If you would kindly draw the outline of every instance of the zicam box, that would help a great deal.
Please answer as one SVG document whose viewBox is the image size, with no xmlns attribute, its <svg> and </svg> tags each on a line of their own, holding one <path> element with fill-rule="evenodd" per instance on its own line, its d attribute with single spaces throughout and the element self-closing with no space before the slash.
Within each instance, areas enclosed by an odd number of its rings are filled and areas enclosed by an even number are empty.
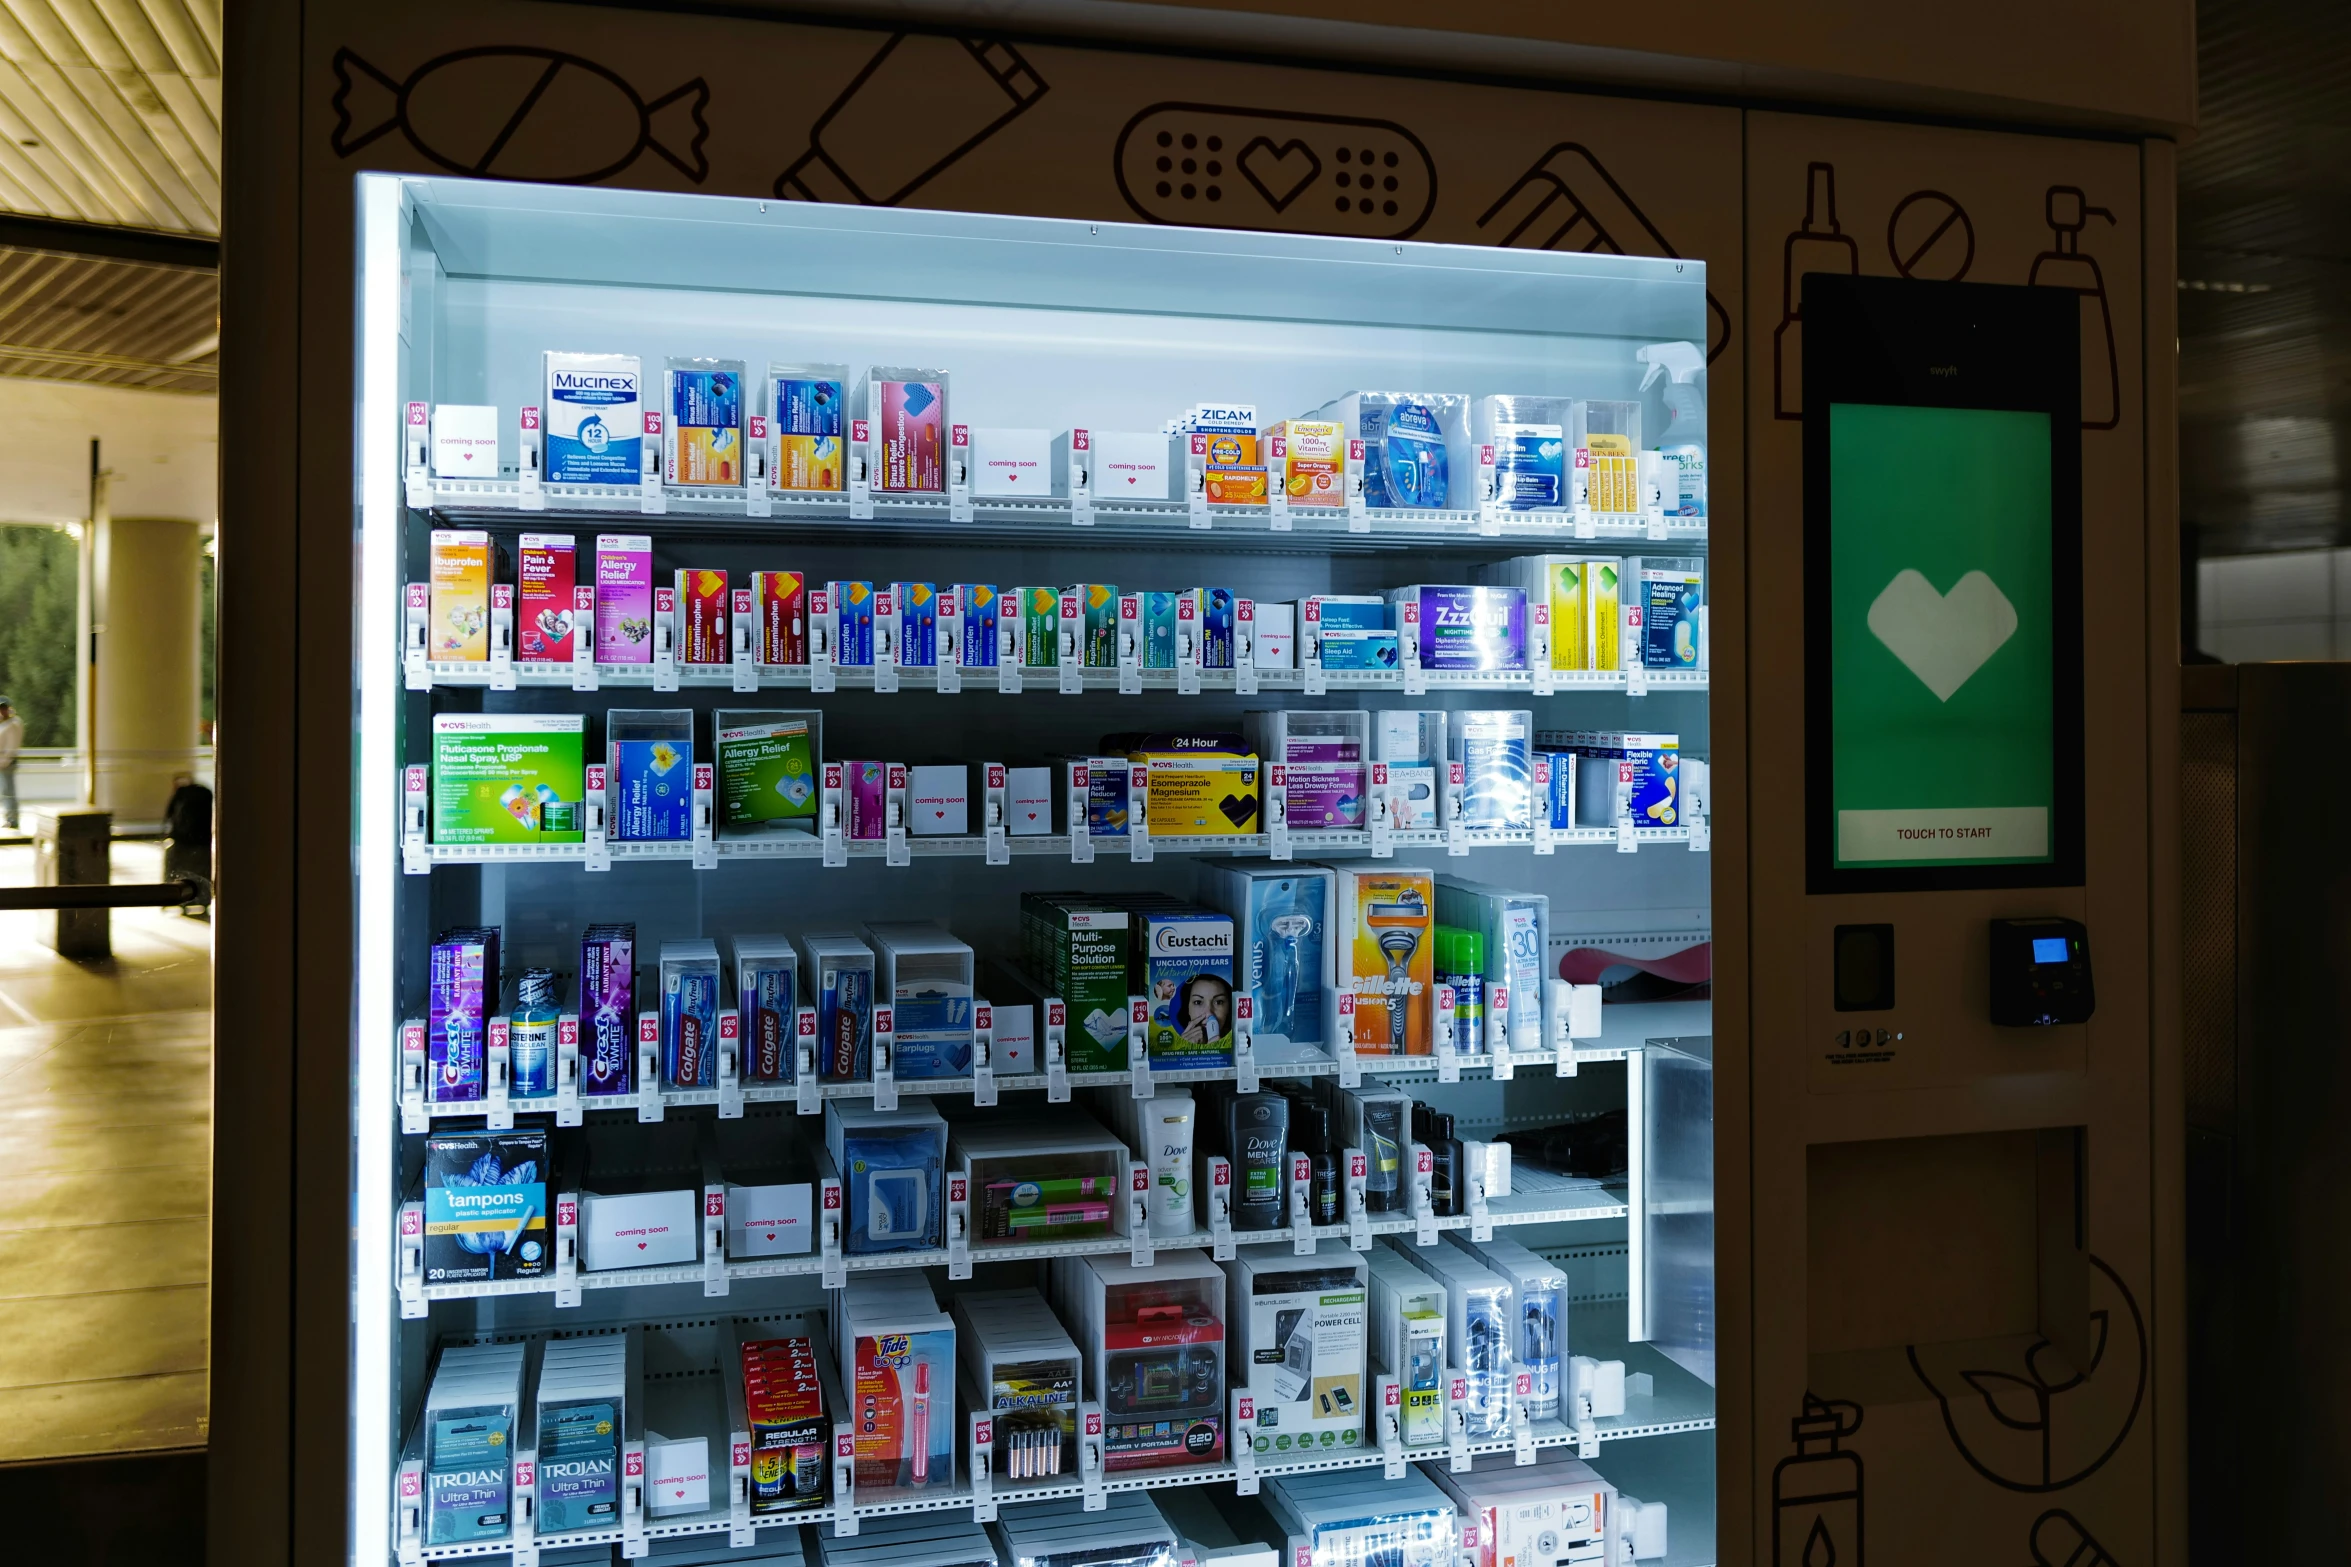
<svg viewBox="0 0 2351 1567">
<path fill-rule="evenodd" d="M 526 1129 L 504 1132 L 440 1133 L 427 1138 L 425 1154 L 425 1228 L 423 1261 L 426 1283 L 466 1283 L 541 1277 L 550 1269 L 547 1132 Z"/>
<path fill-rule="evenodd" d="M 437 662 L 480 662 L 488 659 L 490 581 L 493 570 L 493 549 L 487 532 L 464 530 L 435 530 L 429 540 L 430 635 L 429 658 Z"/>
<path fill-rule="evenodd" d="M 580 801 L 583 797 L 585 720 L 577 714 L 440 714 L 433 716 L 432 795 L 432 841 L 439 844 L 577 843 L 583 841 Z"/>
<path fill-rule="evenodd" d="M 570 534 L 523 534 L 519 541 L 515 655 L 517 663 L 573 664 L 575 657 L 575 637 L 590 632 L 575 614 L 575 587 L 578 581 L 575 541 Z"/>
<path fill-rule="evenodd" d="M 544 450 L 542 476 L 549 483 L 639 484 L 643 435 L 639 360 L 633 355 L 550 352 L 545 355 L 546 404 L 542 419 Z"/>
</svg>

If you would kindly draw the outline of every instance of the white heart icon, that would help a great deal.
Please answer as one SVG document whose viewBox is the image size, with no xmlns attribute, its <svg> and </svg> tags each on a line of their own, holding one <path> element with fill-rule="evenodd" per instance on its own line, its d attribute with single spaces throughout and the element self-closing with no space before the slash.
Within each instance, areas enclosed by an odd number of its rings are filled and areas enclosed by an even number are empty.
<svg viewBox="0 0 2351 1567">
<path fill-rule="evenodd" d="M 1873 634 L 1942 701 L 1947 702 L 2015 632 L 2019 623 L 2015 607 L 1983 571 L 1966 572 L 1947 594 L 1939 594 L 1919 571 L 1905 568 L 1872 602 L 1866 621 Z"/>
</svg>

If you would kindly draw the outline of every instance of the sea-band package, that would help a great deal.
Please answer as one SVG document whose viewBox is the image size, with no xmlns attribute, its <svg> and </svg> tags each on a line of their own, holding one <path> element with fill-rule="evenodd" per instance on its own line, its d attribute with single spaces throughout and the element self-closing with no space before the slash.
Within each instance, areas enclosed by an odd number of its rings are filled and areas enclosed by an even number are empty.
<svg viewBox="0 0 2351 1567">
<path fill-rule="evenodd" d="M 640 401 L 640 363 L 634 355 L 551 352 L 545 354 L 546 405 L 543 411 L 544 455 L 542 478 L 550 483 L 635 484 L 642 480 L 643 413 Z"/>
</svg>

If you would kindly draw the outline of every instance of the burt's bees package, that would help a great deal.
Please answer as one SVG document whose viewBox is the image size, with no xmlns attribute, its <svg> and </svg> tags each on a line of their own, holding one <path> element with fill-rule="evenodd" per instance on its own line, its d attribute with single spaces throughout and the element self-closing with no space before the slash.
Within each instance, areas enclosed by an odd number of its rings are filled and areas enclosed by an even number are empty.
<svg viewBox="0 0 2351 1567">
<path fill-rule="evenodd" d="M 489 656 L 488 633 L 490 588 L 493 565 L 493 547 L 487 532 L 471 530 L 434 530 L 429 541 L 429 658 L 436 662 L 486 661 Z"/>
<path fill-rule="evenodd" d="M 845 488 L 844 411 L 848 366 L 831 364 L 769 365 L 769 413 L 771 424 L 770 484 L 775 491 L 840 494 Z"/>
<path fill-rule="evenodd" d="M 686 487 L 740 486 L 744 481 L 744 364 L 735 360 L 674 358 L 667 361 L 668 425 L 665 437 L 665 479 L 668 485 Z"/>
<path fill-rule="evenodd" d="M 873 488 L 882 493 L 943 493 L 947 427 L 948 374 L 942 370 L 876 366 L 866 374 L 863 403 L 866 417 L 873 421 L 880 452 Z"/>
<path fill-rule="evenodd" d="M 1434 1050 L 1431 1026 L 1434 989 L 1434 875 L 1429 870 L 1364 860 L 1334 862 L 1337 986 L 1355 997 L 1354 1023 L 1357 1055 L 1428 1055 Z"/>
</svg>

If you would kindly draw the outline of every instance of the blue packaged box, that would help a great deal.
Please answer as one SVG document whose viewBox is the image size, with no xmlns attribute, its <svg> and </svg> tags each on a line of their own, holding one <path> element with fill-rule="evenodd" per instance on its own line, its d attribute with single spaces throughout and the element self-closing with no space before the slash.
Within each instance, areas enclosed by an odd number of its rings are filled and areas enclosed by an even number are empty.
<svg viewBox="0 0 2351 1567">
<path fill-rule="evenodd" d="M 1533 722 L 1530 711 L 1463 711 L 1449 715 L 1447 730 L 1447 762 L 1461 764 L 1463 770 L 1462 821 L 1473 830 L 1531 830 L 1531 797 Z"/>
<path fill-rule="evenodd" d="M 509 1526 L 511 1445 L 506 1416 L 485 1411 L 463 1411 L 435 1417 L 433 1433 L 433 1463 L 426 1473 L 428 1513 L 427 1540 L 432 1545 L 451 1545 L 505 1537 Z"/>
<path fill-rule="evenodd" d="M 1574 813 L 1578 827 L 1610 828 L 1628 814 L 1637 829 L 1680 826 L 1679 740 L 1677 735 L 1612 731 L 1544 731 L 1537 740 L 1547 748 L 1555 745 L 1575 752 Z"/>
<path fill-rule="evenodd" d="M 1450 489 L 1446 441 L 1437 414 L 1426 402 L 1404 400 L 1384 405 L 1367 401 L 1361 409 L 1359 434 L 1366 444 L 1365 504 L 1377 508 L 1441 508 L 1447 506 Z"/>
<path fill-rule="evenodd" d="M 998 624 L 1000 589 L 990 584 L 959 584 L 955 590 L 963 630 L 957 660 L 965 668 L 995 668 L 998 664 Z"/>
<path fill-rule="evenodd" d="M 1699 612 L 1703 597 L 1703 563 L 1696 559 L 1646 557 L 1627 562 L 1623 575 L 1635 584 L 1639 649 L 1644 668 L 1660 670 L 1695 670 L 1700 658 Z"/>
<path fill-rule="evenodd" d="M 1545 509 L 1561 507 L 1565 493 L 1565 427 L 1554 424 L 1506 424 L 1497 428 L 1495 444 L 1497 501 L 1507 509 Z"/>
<path fill-rule="evenodd" d="M 869 582 L 834 582 L 829 585 L 836 623 L 833 661 L 837 667 L 872 667 L 875 596 L 874 585 Z"/>
<path fill-rule="evenodd" d="M 662 1077 L 666 1086 L 683 1089 L 715 1088 L 721 984 L 718 952 L 712 941 L 698 940 L 663 944 L 660 955 Z"/>
<path fill-rule="evenodd" d="M 551 1534 L 573 1529 L 610 1526 L 617 1521 L 618 1407 L 610 1400 L 598 1400 L 566 1404 L 552 1410 L 542 1408 L 539 1418 L 538 1477 L 538 1532 Z"/>
<path fill-rule="evenodd" d="M 746 935 L 730 937 L 728 942 L 741 1034 L 741 1072 L 746 1081 L 787 1082 L 796 1080 L 795 1028 L 798 999 L 798 959 L 789 941 L 783 937 Z"/>
<path fill-rule="evenodd" d="M 1176 661 L 1178 601 L 1183 595 L 1166 591 L 1154 591 L 1141 594 L 1142 626 L 1139 652 L 1141 667 L 1149 669 L 1174 669 Z"/>
<path fill-rule="evenodd" d="M 501 1132 L 436 1133 L 427 1139 L 425 1148 L 423 1270 L 427 1284 L 480 1283 L 545 1276 L 551 1269 L 547 1131 L 527 1128 Z"/>
<path fill-rule="evenodd" d="M 643 451 L 640 363 L 634 355 L 550 352 L 545 354 L 545 406 L 542 412 L 542 479 L 552 483 L 636 484 L 644 478 L 640 465 Z"/>
<path fill-rule="evenodd" d="M 1130 766 L 1124 758 L 1098 757 L 1087 759 L 1088 775 L 1087 790 L 1088 806 L 1086 827 L 1090 836 L 1125 838 L 1128 834 L 1130 803 Z"/>
<path fill-rule="evenodd" d="M 933 584 L 917 582 L 895 584 L 896 610 L 898 625 L 898 662 L 901 667 L 931 668 L 937 665 L 937 590 Z"/>
<path fill-rule="evenodd" d="M 1208 587 L 1196 590 L 1201 606 L 1202 667 L 1210 669 L 1230 669 L 1234 667 L 1234 643 L 1236 596 L 1229 588 Z"/>
<path fill-rule="evenodd" d="M 612 710 L 607 717 L 607 743 L 614 838 L 620 842 L 680 841 L 692 838 L 694 741 L 692 709 L 667 710 Z"/>
<path fill-rule="evenodd" d="M 862 940 L 846 933 L 811 933 L 799 937 L 803 979 L 817 1012 L 819 1078 L 830 1081 L 870 1081 L 875 973 L 874 955 Z"/>
<path fill-rule="evenodd" d="M 1326 633 L 1333 631 L 1379 631 L 1392 629 L 1390 606 L 1384 597 L 1363 595 L 1359 596 L 1314 596 L 1306 600 L 1308 628 Z"/>
<path fill-rule="evenodd" d="M 1575 811 L 1576 758 L 1572 752 L 1544 750 L 1537 755 L 1548 775 L 1542 786 L 1542 794 L 1536 803 L 1538 809 L 1546 811 L 1549 829 L 1563 832 L 1576 826 Z"/>
<path fill-rule="evenodd" d="M 887 1112 L 870 1104 L 828 1099 L 825 1112 L 827 1149 L 846 1189 L 847 1211 L 841 1245 L 851 1255 L 936 1249 L 942 1233 L 942 1175 L 946 1158 L 946 1123 L 928 1101 L 916 1097 Z"/>
<path fill-rule="evenodd" d="M 1393 671 L 1398 665 L 1398 636 L 1393 630 L 1325 630 L 1319 639 L 1320 661 L 1323 669 L 1337 671 Z"/>
<path fill-rule="evenodd" d="M 1506 586 L 1415 585 L 1391 591 L 1404 631 L 1417 626 L 1417 656 L 1423 669 L 1442 671 L 1489 672 L 1526 669 L 1526 601 L 1523 589 Z"/>
<path fill-rule="evenodd" d="M 1230 916 L 1201 909 L 1138 907 L 1130 911 L 1140 932 L 1135 955 L 1142 968 L 1140 992 L 1152 999 L 1147 1048 L 1152 1070 L 1222 1069 L 1231 1067 L 1232 994 L 1234 979 L 1234 922 Z"/>
</svg>

